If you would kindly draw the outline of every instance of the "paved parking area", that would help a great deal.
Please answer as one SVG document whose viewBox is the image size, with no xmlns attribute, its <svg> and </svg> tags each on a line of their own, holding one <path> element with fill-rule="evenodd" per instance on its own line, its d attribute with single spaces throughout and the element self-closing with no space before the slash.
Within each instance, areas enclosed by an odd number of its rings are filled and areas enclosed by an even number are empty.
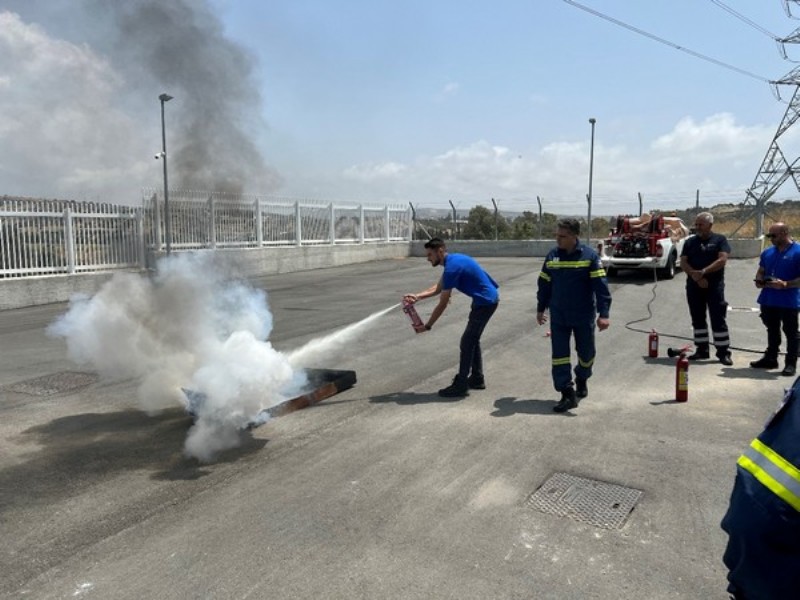
<svg viewBox="0 0 800 600">
<path fill-rule="evenodd" d="M 190 421 L 179 408 L 151 417 L 137 410 L 135 381 L 104 381 L 68 359 L 63 340 L 48 338 L 43 328 L 67 308 L 59 304 L 0 313 L 0 598 L 359 598 L 724 599 L 725 579 L 721 558 L 726 539 L 719 526 L 733 482 L 736 458 L 755 435 L 792 381 L 747 367 L 765 345 L 751 281 L 757 260 L 733 260 L 728 267 L 729 322 L 734 350 L 732 368 L 711 361 L 691 366 L 689 402 L 674 403 L 674 362 L 663 351 L 691 334 L 681 276 L 656 284 L 646 275 L 634 274 L 613 280 L 612 327 L 597 336 L 598 356 L 588 398 L 570 415 L 555 415 L 546 327 L 535 326 L 535 285 L 541 259 L 497 258 L 480 260 L 501 286 L 501 306 L 482 339 L 488 388 L 456 402 L 435 396 L 453 377 L 469 301 L 459 294 L 432 332 L 415 336 L 400 309 L 382 317 L 316 366 L 356 370 L 358 385 L 316 406 L 269 422 L 246 436 L 241 447 L 224 453 L 214 465 L 183 458 L 182 449 Z M 398 302 L 402 294 L 427 288 L 441 274 L 422 259 L 406 259 L 261 278 L 253 283 L 267 291 L 275 322 L 272 342 L 287 351 Z M 609 528 L 543 511 L 530 495 L 563 474 L 641 493 L 621 526 Z M 647 359 L 647 332 L 653 327 L 661 334 L 662 357 Z M 36 385 L 63 385 L 47 394 L 31 393 L 31 381 L 56 374 Z M 575 485 L 567 494 L 592 503 L 591 487 Z M 420 304 L 425 316 L 434 304 Z"/>
</svg>

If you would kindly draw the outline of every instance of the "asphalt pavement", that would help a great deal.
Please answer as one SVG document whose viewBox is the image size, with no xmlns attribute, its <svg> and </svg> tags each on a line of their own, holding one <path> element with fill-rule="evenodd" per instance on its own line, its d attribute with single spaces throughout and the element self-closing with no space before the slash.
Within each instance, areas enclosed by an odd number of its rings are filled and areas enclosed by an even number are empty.
<svg viewBox="0 0 800 600">
<path fill-rule="evenodd" d="M 347 345 L 321 360 L 317 367 L 356 370 L 357 385 L 315 406 L 272 420 L 242 437 L 242 445 L 208 465 L 183 457 L 183 444 L 192 421 L 180 408 L 149 416 L 137 409 L 135 380 L 105 381 L 68 358 L 64 341 L 46 336 L 45 327 L 68 308 L 64 304 L 0 311 L 0 598 L 184 599 L 188 598 L 583 599 L 724 599 L 727 574 L 720 560 L 727 540 L 719 527 L 733 483 L 736 460 L 780 400 L 791 379 L 748 368 L 766 343 L 752 282 L 757 260 L 731 260 L 727 269 L 728 320 L 734 351 L 732 368 L 711 360 L 690 366 L 688 403 L 675 403 L 675 359 L 665 357 L 666 347 L 684 345 L 691 332 L 682 276 L 655 284 L 648 274 L 628 274 L 612 280 L 611 329 L 597 334 L 598 354 L 588 396 L 571 414 L 554 414 L 548 330 L 535 324 L 535 289 L 541 258 L 487 258 L 479 260 L 501 285 L 501 305 L 482 338 L 487 387 L 460 400 L 438 398 L 435 391 L 451 382 L 470 301 L 458 293 L 432 332 L 415 335 L 399 308 L 376 320 Z M 423 259 L 411 258 L 260 278 L 252 283 L 266 290 L 275 322 L 271 341 L 278 350 L 292 350 L 398 302 L 403 293 L 424 290 L 442 274 Z M 597 524 L 605 512 L 620 508 L 603 494 L 621 491 L 632 504 L 616 525 Z M 566 476 L 573 484 L 551 493 L 549 513 L 538 503 L 550 484 Z M 647 358 L 648 331 L 659 331 L 661 356 Z M 436 300 L 417 305 L 424 319 Z"/>
</svg>

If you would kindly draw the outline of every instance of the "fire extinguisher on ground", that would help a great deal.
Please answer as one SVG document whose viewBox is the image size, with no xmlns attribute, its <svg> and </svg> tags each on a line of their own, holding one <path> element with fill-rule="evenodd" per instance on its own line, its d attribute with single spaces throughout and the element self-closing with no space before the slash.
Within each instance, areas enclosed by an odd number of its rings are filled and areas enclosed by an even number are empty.
<svg viewBox="0 0 800 600">
<path fill-rule="evenodd" d="M 648 348 L 648 353 L 649 357 L 653 358 L 658 357 L 658 349 L 659 337 L 656 331 L 653 329 L 649 335 Z"/>
<path fill-rule="evenodd" d="M 676 402 L 684 402 L 688 401 L 688 376 L 689 362 L 685 352 L 681 352 L 676 362 L 676 372 L 675 395 Z"/>
</svg>

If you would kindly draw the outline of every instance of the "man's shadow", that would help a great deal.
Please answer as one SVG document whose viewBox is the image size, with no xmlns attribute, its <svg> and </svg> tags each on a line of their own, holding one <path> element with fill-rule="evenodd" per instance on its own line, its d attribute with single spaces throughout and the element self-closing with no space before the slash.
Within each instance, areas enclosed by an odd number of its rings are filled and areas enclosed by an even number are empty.
<svg viewBox="0 0 800 600">
<path fill-rule="evenodd" d="M 400 405 L 410 405 L 434 403 L 451 403 L 463 401 L 466 397 L 447 398 L 438 396 L 436 393 L 427 393 L 397 392 L 382 395 L 374 396 L 368 400 L 372 403 L 394 403 Z"/>
<path fill-rule="evenodd" d="M 514 397 L 505 397 L 495 400 L 494 405 L 495 409 L 490 416 L 499 417 L 506 417 L 518 414 L 556 415 L 561 416 L 566 415 L 575 416 L 569 412 L 560 414 L 553 411 L 556 402 L 552 400 L 530 399 L 520 400 Z"/>
</svg>

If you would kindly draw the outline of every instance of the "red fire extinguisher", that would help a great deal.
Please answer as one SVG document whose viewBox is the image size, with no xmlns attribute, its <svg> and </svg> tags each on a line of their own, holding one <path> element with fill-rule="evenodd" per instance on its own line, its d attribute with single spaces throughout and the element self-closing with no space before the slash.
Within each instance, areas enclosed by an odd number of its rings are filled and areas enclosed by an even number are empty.
<svg viewBox="0 0 800 600">
<path fill-rule="evenodd" d="M 649 335 L 648 348 L 648 353 L 649 357 L 653 358 L 658 356 L 658 347 L 659 337 L 656 331 L 653 329 Z"/>
<path fill-rule="evenodd" d="M 688 388 L 689 378 L 688 376 L 689 362 L 685 352 L 682 352 L 679 356 L 676 362 L 676 372 L 675 395 L 676 402 L 684 402 L 688 401 Z"/>
<path fill-rule="evenodd" d="M 403 311 L 407 314 L 411 321 L 412 325 L 415 329 L 422 326 L 423 322 L 421 318 L 418 314 L 415 308 L 413 303 L 403 301 L 402 305 Z"/>
</svg>

